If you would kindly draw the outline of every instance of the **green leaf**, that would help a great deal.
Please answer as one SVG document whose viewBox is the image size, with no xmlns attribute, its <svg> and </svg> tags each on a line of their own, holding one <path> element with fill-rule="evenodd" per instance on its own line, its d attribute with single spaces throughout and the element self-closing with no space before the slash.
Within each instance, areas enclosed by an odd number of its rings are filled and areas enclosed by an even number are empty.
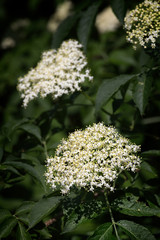
<svg viewBox="0 0 160 240">
<path fill-rule="evenodd" d="M 133 195 L 127 197 L 126 198 L 118 199 L 115 200 L 112 205 L 112 208 L 117 211 L 127 215 L 140 217 L 143 216 L 154 216 L 160 214 L 160 209 L 151 208 L 149 207 L 144 203 L 137 200 L 138 198 Z"/>
<path fill-rule="evenodd" d="M 31 156 L 29 151 L 31 150 L 27 151 L 27 153 L 22 153 L 21 155 L 21 159 L 28 160 L 32 163 L 36 165 L 40 163 L 39 158 L 38 160 L 35 156 Z M 42 149 L 43 151 L 45 150 L 43 149 Z M 38 151 L 39 150 L 35 151 L 38 152 Z"/>
<path fill-rule="evenodd" d="M 101 1 L 94 1 L 85 12 L 83 12 L 80 20 L 78 26 L 77 33 L 79 41 L 81 42 L 83 46 L 85 51 L 86 51 L 88 39 L 96 16 L 96 14 L 101 3 Z"/>
<path fill-rule="evenodd" d="M 0 224 L 2 222 L 7 218 L 11 217 L 12 216 L 9 210 L 5 209 L 0 209 Z"/>
<path fill-rule="evenodd" d="M 148 229 L 143 226 L 138 224 L 131 221 L 125 220 L 121 220 L 116 223 L 124 232 L 125 232 L 132 238 L 130 239 L 139 240 L 156 240 L 155 238 Z"/>
<path fill-rule="evenodd" d="M 130 53 L 129 51 L 119 50 L 115 50 L 111 52 L 109 58 L 109 62 L 116 65 L 121 66 L 135 66 L 137 63 L 133 56 L 132 52 Z"/>
<path fill-rule="evenodd" d="M 114 94 L 118 91 L 121 86 L 125 84 L 134 77 L 136 76 L 134 75 L 119 75 L 119 76 L 109 79 L 105 80 L 101 85 L 98 91 L 96 98 L 96 112 L 98 112 L 102 106 L 103 104 L 107 103 L 107 102 L 113 95 Z"/>
<path fill-rule="evenodd" d="M 33 135 L 34 136 L 41 142 L 41 135 L 40 128 L 37 126 L 31 123 L 26 123 L 28 124 L 24 124 L 19 127 L 21 129 L 22 129 L 27 132 Z"/>
<path fill-rule="evenodd" d="M 18 228 L 16 237 L 18 237 L 15 239 L 20 240 L 31 240 L 30 234 L 26 231 L 25 227 L 19 222 L 18 223 Z"/>
<path fill-rule="evenodd" d="M 145 151 L 140 154 L 144 157 L 149 157 L 153 156 L 157 157 L 155 156 L 159 157 L 160 155 L 160 150 L 147 150 L 149 151 Z"/>
<path fill-rule="evenodd" d="M 29 217 L 29 229 L 30 229 L 36 225 L 38 223 L 44 218 L 54 211 L 58 206 L 62 197 L 52 197 L 50 198 L 46 198 L 42 199 L 34 205 L 32 209 L 31 210 Z"/>
<path fill-rule="evenodd" d="M 148 102 L 148 99 L 151 91 L 151 87 L 152 83 L 151 78 L 144 73 L 143 73 L 137 76 L 137 82 L 133 91 L 133 99 L 137 106 L 141 114 L 142 115 L 143 115 Z"/>
<path fill-rule="evenodd" d="M 40 164 L 38 165 L 37 165 L 33 168 L 36 170 L 38 177 L 38 178 L 42 185 L 45 192 L 47 192 L 47 186 L 49 185 L 46 185 L 46 182 L 44 174 L 46 169 L 46 167 Z"/>
<path fill-rule="evenodd" d="M 141 169 L 140 174 L 144 176 L 143 177 L 147 180 L 154 179 L 154 178 L 158 178 L 158 173 L 157 175 L 156 169 L 155 169 L 148 163 L 143 161 L 141 164 Z"/>
<path fill-rule="evenodd" d="M 15 226 L 17 224 L 17 220 L 15 218 L 11 217 L 9 218 L 7 218 L 2 224 L 1 222 L 0 229 L 0 238 L 3 238 L 9 236 L 9 234 L 10 234 L 12 230 Z"/>
<path fill-rule="evenodd" d="M 0 162 L 1 162 L 3 155 L 3 149 L 4 148 L 0 147 Z"/>
<path fill-rule="evenodd" d="M 54 49 L 58 48 L 64 39 L 67 37 L 71 30 L 73 28 L 77 21 L 80 16 L 79 12 L 74 14 L 68 17 L 63 21 L 61 23 L 55 33 L 54 33 L 52 46 Z"/>
<path fill-rule="evenodd" d="M 87 223 L 88 219 L 87 217 L 86 219 L 86 217 L 82 215 L 79 220 L 78 215 L 77 213 L 73 213 L 73 215 L 72 213 L 69 219 L 66 223 L 63 229 L 63 233 L 62 231 L 63 234 L 66 233 L 74 231 L 79 225 L 83 223 Z"/>
<path fill-rule="evenodd" d="M 28 226 L 29 224 L 28 213 L 23 213 L 25 214 L 18 215 L 18 219 L 26 225 Z"/>
<path fill-rule="evenodd" d="M 125 15 L 126 13 L 125 1 L 123 0 L 111 0 L 110 3 L 113 11 L 116 16 L 123 25 Z"/>
<path fill-rule="evenodd" d="M 46 228 L 41 230 L 35 230 L 38 232 L 42 239 L 49 239 L 47 240 L 52 239 L 52 233 L 51 235 L 52 231 L 50 234 L 49 229 Z"/>
<path fill-rule="evenodd" d="M 88 240 L 110 240 L 114 239 L 112 237 L 112 224 L 110 223 L 106 223 L 102 225 L 97 228 L 92 236 L 89 237 Z"/>
<path fill-rule="evenodd" d="M 0 165 L 0 170 L 5 171 L 10 171 L 20 176 L 21 175 L 17 170 L 16 168 L 15 170 L 15 168 L 11 166 L 6 166 L 5 164 L 1 164 L 3 165 Z"/>
<path fill-rule="evenodd" d="M 26 163 L 21 162 L 17 161 L 7 161 L 6 160 L 5 165 L 10 165 L 16 168 L 19 168 L 24 170 L 27 171 L 25 172 L 29 174 L 41 183 L 44 188 L 44 190 L 46 190 L 46 186 L 45 185 L 44 180 L 42 180 L 42 175 L 41 177 L 42 170 L 41 173 L 37 170 L 36 169 L 36 168 Z"/>
<path fill-rule="evenodd" d="M 34 202 L 30 201 L 24 201 L 26 202 L 22 202 L 24 203 L 16 210 L 15 215 L 19 215 L 29 212 L 32 208 L 34 204 Z"/>
<path fill-rule="evenodd" d="M 160 196 L 159 196 L 156 194 L 154 195 L 159 206 L 160 206 Z"/>
</svg>

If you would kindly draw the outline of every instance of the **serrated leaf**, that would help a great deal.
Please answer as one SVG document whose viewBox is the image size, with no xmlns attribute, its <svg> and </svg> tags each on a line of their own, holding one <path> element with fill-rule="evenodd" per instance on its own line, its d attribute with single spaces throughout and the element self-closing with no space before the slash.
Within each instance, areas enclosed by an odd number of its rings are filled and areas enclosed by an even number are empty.
<svg viewBox="0 0 160 240">
<path fill-rule="evenodd" d="M 136 197 L 132 195 L 133 196 L 125 197 L 127 198 L 117 199 L 115 200 L 112 205 L 113 209 L 117 211 L 127 215 L 140 217 L 145 216 L 155 216 L 159 214 L 160 214 L 160 209 L 151 208 L 144 203 L 143 202 L 139 202 Z"/>
<path fill-rule="evenodd" d="M 59 47 L 63 40 L 67 37 L 71 30 L 73 28 L 77 21 L 80 16 L 80 14 L 78 13 L 76 13 L 70 16 L 65 19 L 61 23 L 54 34 L 53 39 L 52 47 L 55 49 Z"/>
<path fill-rule="evenodd" d="M 32 208 L 34 204 L 34 202 L 32 201 L 24 201 L 26 202 L 22 202 L 24 203 L 16 210 L 15 215 L 19 215 L 29 212 Z"/>
<path fill-rule="evenodd" d="M 156 169 L 155 169 L 148 163 L 143 161 L 141 165 L 141 169 L 140 174 L 142 174 L 145 179 L 148 180 L 156 178 L 158 178 L 158 173 L 157 175 Z"/>
<path fill-rule="evenodd" d="M 100 86 L 96 97 L 96 112 L 98 112 L 103 105 L 103 104 L 107 103 L 107 102 L 113 95 L 114 94 L 119 90 L 119 88 L 125 84 L 134 77 L 136 76 L 134 75 L 119 75 L 119 76 L 109 79 L 105 80 Z"/>
<path fill-rule="evenodd" d="M 88 240 L 110 240 L 114 239 L 112 237 L 112 223 L 106 223 L 102 225 L 97 228 L 92 236 L 89 237 Z"/>
<path fill-rule="evenodd" d="M 111 0 L 110 3 L 113 11 L 116 16 L 123 25 L 125 15 L 126 13 L 125 1 L 123 0 Z"/>
<path fill-rule="evenodd" d="M 150 77 L 146 76 L 148 75 L 144 73 L 137 76 L 137 82 L 133 91 L 133 99 L 137 106 L 141 114 L 142 115 L 143 115 L 148 102 L 149 94 L 150 96 L 152 82 Z"/>
<path fill-rule="evenodd" d="M 18 240 L 31 240 L 30 234 L 26 231 L 25 227 L 19 222 L 18 223 L 18 228 L 16 238 Z"/>
<path fill-rule="evenodd" d="M 1 222 L 0 229 L 0 238 L 3 238 L 9 236 L 12 230 L 15 226 L 17 224 L 17 220 L 13 217 L 9 217 L 11 218 L 7 218 L 2 224 Z"/>
<path fill-rule="evenodd" d="M 0 209 L 0 224 L 2 222 L 7 218 L 11 217 L 12 216 L 9 210 L 5 209 Z"/>
<path fill-rule="evenodd" d="M 29 229 L 30 229 L 36 225 L 38 223 L 44 218 L 56 209 L 58 206 L 62 197 L 52 197 L 50 198 L 46 198 L 42 199 L 34 205 L 32 209 L 31 210 L 29 217 Z"/>
<path fill-rule="evenodd" d="M 33 135 L 34 136 L 41 142 L 41 135 L 40 128 L 37 126 L 31 123 L 26 123 L 28 124 L 24 124 L 19 127 L 21 129 L 22 129 L 27 132 Z"/>
<path fill-rule="evenodd" d="M 156 240 L 155 238 L 148 229 L 143 226 L 138 224 L 131 221 L 125 220 L 121 220 L 116 223 L 124 232 L 125 232 L 132 238 L 130 239 L 139 240 Z"/>
<path fill-rule="evenodd" d="M 96 16 L 96 14 L 101 3 L 101 1 L 96 1 L 92 3 L 85 12 L 83 12 L 80 20 L 78 26 L 77 33 L 79 41 L 81 42 L 83 46 L 85 51 L 86 51 L 88 39 Z"/>
<path fill-rule="evenodd" d="M 44 188 L 44 190 L 46 190 L 46 186 L 44 186 L 44 181 L 42 181 L 42 176 L 40 176 L 40 174 L 36 168 L 26 163 L 21 162 L 17 161 L 7 161 L 6 160 L 5 165 L 10 165 L 16 168 L 22 169 L 26 171 L 26 173 L 28 173 L 29 174 L 40 182 Z"/>
</svg>

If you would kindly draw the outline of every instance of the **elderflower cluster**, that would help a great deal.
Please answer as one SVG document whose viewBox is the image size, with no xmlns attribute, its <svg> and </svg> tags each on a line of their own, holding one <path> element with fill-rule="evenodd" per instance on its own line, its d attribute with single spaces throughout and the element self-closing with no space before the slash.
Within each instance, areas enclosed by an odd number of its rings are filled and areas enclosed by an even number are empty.
<svg viewBox="0 0 160 240">
<path fill-rule="evenodd" d="M 90 70 L 86 68 L 87 63 L 86 58 L 83 53 L 81 49 L 82 49 L 82 45 L 75 40 L 70 40 L 68 41 L 64 41 L 58 50 L 51 50 L 47 51 L 42 54 L 42 58 L 35 68 L 31 69 L 23 78 L 19 78 L 18 89 L 21 93 L 21 97 L 23 98 L 23 104 L 25 108 L 29 101 L 39 96 L 39 95 L 44 98 L 49 94 L 55 99 L 63 95 L 63 94 L 67 94 L 72 93 L 77 90 L 81 90 L 80 85 L 82 83 L 87 79 L 91 80 L 94 78 L 90 74 Z"/>
<path fill-rule="evenodd" d="M 127 38 L 128 41 L 132 43 L 135 49 L 136 49 L 136 45 L 139 44 L 145 48 L 149 46 L 154 49 L 156 46 L 156 41 L 157 39 L 160 35 L 160 0 L 156 0 L 154 1 L 150 0 L 146 0 L 138 5 L 137 5 L 135 9 L 129 12 L 125 18 L 125 23 L 124 27 L 126 28 Z"/>
<path fill-rule="evenodd" d="M 140 151 L 140 147 L 136 145 L 131 143 L 128 139 L 121 136 L 114 127 L 107 127 L 102 123 L 98 123 L 88 127 L 84 130 L 77 130 L 69 135 L 68 139 L 66 140 L 63 139 L 61 143 L 57 148 L 54 157 L 48 157 L 47 162 L 47 169 L 45 174 L 47 181 L 50 185 L 53 190 L 60 189 L 62 194 L 68 193 L 72 187 L 83 188 L 89 191 L 93 191 L 98 188 L 106 188 L 113 192 L 114 188 L 113 185 L 119 174 L 124 170 L 130 170 L 134 172 L 140 165 L 140 159 L 137 155 L 138 151 Z"/>
</svg>

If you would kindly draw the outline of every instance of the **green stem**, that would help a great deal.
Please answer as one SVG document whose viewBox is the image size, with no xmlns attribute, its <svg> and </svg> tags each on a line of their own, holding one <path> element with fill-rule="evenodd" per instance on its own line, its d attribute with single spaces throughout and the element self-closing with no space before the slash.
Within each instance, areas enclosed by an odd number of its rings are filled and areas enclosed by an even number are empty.
<svg viewBox="0 0 160 240">
<path fill-rule="evenodd" d="M 106 201 L 109 211 L 109 212 L 111 219 L 115 232 L 117 239 L 120 240 L 120 237 L 119 237 L 115 222 L 112 211 L 108 198 L 107 192 L 105 191 L 104 193 Z"/>
<path fill-rule="evenodd" d="M 46 142 L 45 139 L 43 142 L 42 140 L 43 147 L 44 145 L 44 153 L 47 160 L 48 156 L 48 155 Z"/>
</svg>

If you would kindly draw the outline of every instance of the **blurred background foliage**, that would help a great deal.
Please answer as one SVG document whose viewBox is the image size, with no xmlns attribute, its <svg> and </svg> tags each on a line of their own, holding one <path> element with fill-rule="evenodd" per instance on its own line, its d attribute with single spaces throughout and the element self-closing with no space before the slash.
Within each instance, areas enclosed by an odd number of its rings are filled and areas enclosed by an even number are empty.
<svg viewBox="0 0 160 240">
<path fill-rule="evenodd" d="M 86 23 L 81 20 L 80 16 L 89 10 L 93 3 L 89 0 L 83 1 L 73 1 L 66 4 L 67 12 L 57 10 L 66 1 L 36 0 L 0 0 L 0 6 L 0 56 L 0 94 L 1 98 L 0 111 L 1 130 L 0 143 L 0 188 L 1 192 L 0 201 L 1 214 L 11 221 L 0 219 L 2 236 L 8 239 L 52 239 L 68 239 L 77 240 L 86 239 L 97 226 L 107 221 L 104 206 L 92 203 L 100 214 L 96 220 L 90 220 L 89 216 L 87 222 L 80 221 L 81 225 L 75 230 L 74 226 L 81 220 L 79 215 L 87 211 L 85 206 L 75 207 L 76 219 L 69 217 L 69 222 L 65 226 L 66 216 L 54 223 L 54 216 L 60 218 L 61 210 L 57 209 L 54 215 L 52 206 L 47 216 L 43 213 L 43 217 L 33 223 L 29 220 L 28 213 L 33 205 L 41 199 L 49 197 L 59 196 L 59 193 L 52 193 L 46 185 L 43 177 L 45 160 L 45 147 L 47 147 L 49 155 L 53 153 L 60 140 L 74 130 L 99 121 L 116 126 L 123 135 L 129 138 L 134 142 L 141 145 L 143 161 L 141 171 L 134 176 L 124 174 L 117 181 L 118 191 L 110 196 L 111 200 L 133 194 L 152 208 L 157 209 L 160 204 L 159 186 L 160 126 L 160 75 L 159 71 L 160 59 L 155 60 L 153 54 L 148 55 L 141 47 L 134 51 L 131 44 L 127 43 L 123 24 L 116 20 L 113 29 L 102 16 L 98 21 L 98 14 L 109 6 L 111 1 L 94 1 L 98 4 L 95 23 L 90 27 L 87 41 L 81 33 L 85 29 L 79 27 Z M 47 49 L 58 47 L 63 40 L 70 38 L 77 38 L 86 44 L 84 49 L 88 59 L 89 66 L 94 77 L 94 81 L 83 87 L 83 92 L 74 93 L 70 96 L 64 96 L 58 102 L 49 98 L 33 100 L 25 110 L 22 106 L 20 95 L 16 88 L 18 77 L 22 76 L 27 73 L 29 69 L 35 66 L 39 60 L 42 52 Z M 103 94 L 103 82 L 107 79 L 111 79 L 122 75 L 128 75 L 131 79 L 117 89 L 113 89 L 110 97 L 99 104 L 99 95 Z M 149 228 L 156 237 L 156 239 L 160 239 L 159 220 L 160 213 L 152 213 L 148 219 L 144 213 L 142 218 L 135 217 L 136 222 Z M 123 12 L 118 19 L 122 20 L 127 9 L 132 9 L 139 1 L 130 2 L 120 0 L 121 4 L 124 4 Z M 63 207 L 69 216 L 70 203 L 72 208 L 79 202 L 71 195 L 71 199 L 63 203 Z M 136 98 L 137 81 L 147 82 L 144 89 L 140 89 L 141 97 Z M 125 211 L 115 211 L 116 219 L 124 218 Z M 3 212 L 10 210 L 13 215 L 17 217 L 18 225 L 11 218 L 8 212 Z M 127 220 L 133 220 L 135 215 L 128 215 Z M 60 228 L 68 234 L 59 235 Z M 122 230 L 121 235 L 122 239 L 129 239 L 124 235 Z M 53 224 L 48 223 L 49 219 L 53 219 Z M 64 19 L 69 13 L 69 20 Z M 30 226 L 29 232 L 24 231 Z M 94 198 L 88 194 L 88 199 Z M 4 230 L 7 224 L 9 229 Z M 112 1 L 117 5 L 117 1 Z M 99 196 L 100 201 L 103 196 Z"/>
</svg>

